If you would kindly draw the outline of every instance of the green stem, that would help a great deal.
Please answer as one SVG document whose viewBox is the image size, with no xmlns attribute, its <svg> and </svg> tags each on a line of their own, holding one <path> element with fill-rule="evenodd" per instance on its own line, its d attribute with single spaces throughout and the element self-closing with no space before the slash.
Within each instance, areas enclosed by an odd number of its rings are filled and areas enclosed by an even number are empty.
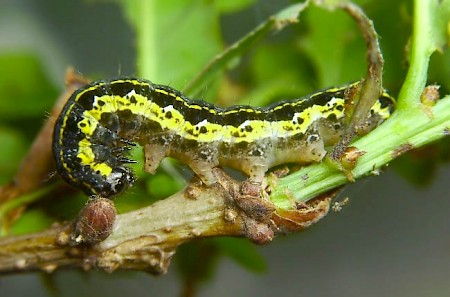
<svg viewBox="0 0 450 297">
<path fill-rule="evenodd" d="M 433 116 L 431 117 L 421 109 L 419 98 L 426 82 L 429 59 L 435 48 L 434 38 L 437 28 L 433 28 L 432 18 L 433 12 L 437 11 L 438 5 L 437 1 L 415 0 L 415 16 L 410 68 L 398 100 L 398 109 L 389 120 L 381 126 L 364 137 L 352 144 L 367 154 L 358 159 L 358 163 L 352 172 L 355 178 L 361 177 L 384 165 L 405 151 L 414 148 L 420 147 L 447 136 L 450 128 L 450 95 L 442 99 L 432 109 Z M 287 209 L 292 208 L 292 197 L 301 202 L 305 202 L 325 192 L 349 182 L 343 173 L 337 170 L 328 161 L 302 168 L 294 174 L 288 176 L 277 181 L 270 198 L 280 208 Z"/>
<path fill-rule="evenodd" d="M 432 4 L 437 1 L 431 0 L 415 0 L 414 3 L 415 8 L 414 15 L 412 42 L 410 61 L 410 67 L 409 69 L 399 96 L 402 100 L 398 100 L 397 110 L 402 111 L 406 109 L 417 107 L 419 103 L 419 97 L 426 84 L 427 78 L 429 59 L 434 50 L 433 43 L 431 39 L 433 35 L 432 32 L 431 13 Z"/>
<path fill-rule="evenodd" d="M 157 64 L 157 53 L 155 41 L 156 39 L 156 23 L 155 18 L 156 4 L 156 0 L 142 0 L 138 2 L 136 11 L 140 17 L 137 26 L 136 26 L 138 46 L 137 52 L 139 64 L 137 65 L 138 69 L 138 76 L 156 79 L 158 73 Z"/>
<path fill-rule="evenodd" d="M 399 155 L 404 150 L 423 146 L 446 136 L 450 127 L 450 95 L 436 104 L 433 110 L 434 119 L 429 118 L 426 113 L 419 109 L 405 113 L 395 113 L 391 119 L 365 137 L 352 144 L 361 150 L 367 153 L 358 160 L 358 164 L 352 172 L 355 178 L 359 178 L 372 172 L 376 169 L 386 164 Z M 272 190 L 271 199 L 279 208 L 288 209 L 292 207 L 291 198 L 294 197 L 297 201 L 305 202 L 329 190 L 348 183 L 348 180 L 343 173 L 335 169 L 333 165 L 328 162 L 323 162 L 302 168 L 297 172 L 277 181 L 276 187 Z"/>
</svg>

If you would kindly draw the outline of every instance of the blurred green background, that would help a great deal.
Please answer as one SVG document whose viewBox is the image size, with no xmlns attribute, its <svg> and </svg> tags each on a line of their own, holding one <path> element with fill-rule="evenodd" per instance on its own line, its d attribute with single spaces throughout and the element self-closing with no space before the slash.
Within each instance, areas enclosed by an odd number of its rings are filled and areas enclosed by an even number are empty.
<svg viewBox="0 0 450 297">
<path fill-rule="evenodd" d="M 131 293 L 135 296 L 178 296 L 183 287 L 183 280 L 202 279 L 199 296 L 440 296 L 450 296 L 450 224 L 447 216 L 450 205 L 448 182 L 450 167 L 437 164 L 449 156 L 441 153 L 440 157 L 418 158 L 405 156 L 379 177 L 372 177 L 347 187 L 339 199 L 350 196 L 350 203 L 339 213 L 332 213 L 317 225 L 302 233 L 277 238 L 273 243 L 259 248 L 239 239 L 215 239 L 184 246 L 176 257 L 168 275 L 156 278 L 137 272 L 117 272 L 111 275 L 99 272 L 59 271 L 49 277 L 37 274 L 0 277 L 0 296 L 94 296 L 99 295 L 120 296 Z M 10 180 L 64 85 L 64 72 L 70 64 L 82 74 L 92 79 L 126 76 L 143 76 L 151 81 L 181 89 L 217 54 L 252 30 L 271 15 L 295 2 L 286 0 L 274 1 L 238 0 L 228 1 L 197 0 L 147 1 L 146 10 L 141 9 L 139 1 L 51 0 L 2 0 L 0 18 L 0 184 Z M 264 105 L 278 100 L 302 96 L 319 89 L 360 79 L 366 72 L 365 46 L 353 21 L 344 12 L 329 12 L 310 7 L 300 18 L 300 22 L 253 44 L 249 52 L 229 62 L 223 70 L 210 77 L 192 96 L 222 105 L 241 104 Z M 385 60 L 384 86 L 395 96 L 400 88 L 408 66 L 407 54 L 412 22 L 412 1 L 362 0 L 358 2 L 373 21 L 378 32 Z M 176 163 L 167 162 L 155 177 L 142 174 L 138 184 L 116 201 L 120 212 L 137 208 L 167 196 L 181 187 L 188 170 Z M 55 221 L 73 218 L 81 208 L 86 198 L 79 194 L 61 199 L 49 199 L 33 204 L 13 227 L 15 234 L 41 230 Z M 450 53 L 433 55 L 428 82 L 441 84 L 441 94 L 448 94 L 450 89 Z M 448 144 L 442 143 L 432 151 L 448 152 Z"/>
</svg>

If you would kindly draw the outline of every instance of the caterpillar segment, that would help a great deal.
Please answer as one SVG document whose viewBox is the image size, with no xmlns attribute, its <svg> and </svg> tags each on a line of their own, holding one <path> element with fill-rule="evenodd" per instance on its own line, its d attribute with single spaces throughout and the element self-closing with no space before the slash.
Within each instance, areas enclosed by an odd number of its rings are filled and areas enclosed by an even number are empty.
<svg viewBox="0 0 450 297">
<path fill-rule="evenodd" d="M 345 110 L 346 104 L 361 82 L 321 91 L 308 96 L 289 101 L 282 101 L 266 107 L 238 106 L 220 108 L 203 101 L 192 100 L 168 86 L 154 84 L 147 80 L 134 78 L 122 78 L 106 81 L 97 81 L 78 90 L 68 100 L 56 122 L 53 138 L 53 150 L 57 170 L 64 180 L 88 194 L 112 197 L 132 185 L 135 179 L 132 171 L 126 164 L 136 162 L 128 158 L 128 150 L 136 143 L 144 147 L 144 170 L 153 174 L 165 157 L 172 157 L 188 165 L 207 186 L 217 182 L 211 170 L 217 166 L 229 167 L 242 171 L 253 182 L 261 182 L 266 172 L 273 166 L 288 163 L 306 164 L 321 161 L 326 154 L 325 148 L 336 143 L 342 135 L 347 121 Z M 373 129 L 389 117 L 395 107 L 395 100 L 384 91 L 371 109 L 366 121 L 367 132 Z"/>
</svg>

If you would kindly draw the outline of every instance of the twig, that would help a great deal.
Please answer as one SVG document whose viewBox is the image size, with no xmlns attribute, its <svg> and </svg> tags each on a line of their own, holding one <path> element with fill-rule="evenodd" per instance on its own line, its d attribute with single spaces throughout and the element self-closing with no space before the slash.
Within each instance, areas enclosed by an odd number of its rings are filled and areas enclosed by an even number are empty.
<svg viewBox="0 0 450 297">
<path fill-rule="evenodd" d="M 438 45 L 443 46 L 442 40 L 445 40 L 445 24 L 450 20 L 450 16 L 440 21 L 441 27 L 437 27 L 433 16 L 439 15 L 439 11 L 448 11 L 449 1 L 442 2 L 417 0 L 415 6 L 415 20 L 421 18 L 422 22 L 415 22 L 412 50 L 412 59 L 408 74 L 398 99 L 398 107 L 390 119 L 373 131 L 352 144 L 359 149 L 367 153 L 358 159 L 357 166 L 352 170 L 353 178 L 359 178 L 375 171 L 398 156 L 397 151 L 402 148 L 407 147 L 411 149 L 423 146 L 448 136 L 450 128 L 450 96 L 443 97 L 431 108 L 426 109 L 433 113 L 433 118 L 429 118 L 429 113 L 420 108 L 420 98 L 425 85 L 429 60 L 431 55 Z M 286 192 L 290 192 L 297 202 L 307 201 L 325 191 L 347 183 L 348 179 L 336 168 L 326 162 L 322 162 L 301 169 L 295 173 L 279 180 L 270 197 L 272 202 L 281 208 L 290 208 L 291 204 L 286 198 Z"/>
<path fill-rule="evenodd" d="M 351 141 L 358 132 L 363 129 L 368 114 L 371 108 L 382 92 L 382 78 L 384 61 L 378 41 L 378 37 L 372 22 L 358 6 L 350 2 L 345 2 L 337 5 L 342 9 L 346 11 L 357 23 L 367 46 L 367 56 L 368 68 L 366 76 L 362 83 L 359 95 L 354 99 L 354 103 L 349 105 L 346 109 L 347 115 L 350 119 L 347 130 L 343 136 L 330 152 L 330 158 L 336 162 L 340 162 L 340 160 Z"/>
<path fill-rule="evenodd" d="M 330 198 L 333 194 L 312 200 L 311 199 L 327 190 L 348 182 L 344 176 L 325 163 L 302 168 L 299 172 L 284 178 L 273 181 L 270 188 L 270 201 L 262 200 L 261 204 L 253 203 L 255 211 L 260 206 L 261 213 L 267 213 L 267 205 L 273 206 L 268 220 L 257 220 L 250 214 L 243 211 L 235 202 L 242 185 L 223 174 L 220 170 L 216 172 L 221 183 L 211 187 L 204 187 L 191 183 L 187 189 L 151 206 L 117 216 L 111 236 L 99 244 L 91 246 L 71 246 L 69 238 L 72 225 L 56 226 L 41 233 L 0 239 L 0 273 L 16 273 L 26 271 L 42 270 L 50 272 L 63 267 L 80 267 L 84 269 L 99 268 L 108 271 L 119 269 L 143 270 L 158 274 L 165 272 L 178 245 L 190 240 L 212 236 L 244 236 L 257 243 L 269 242 L 277 233 L 301 230 L 327 215 L 330 203 Z M 359 177 L 397 157 L 398 148 L 411 148 L 420 146 L 448 135 L 450 127 L 450 95 L 431 108 L 433 119 L 418 109 L 406 114 L 397 113 L 382 126 L 357 142 L 357 146 L 367 151 L 366 155 L 362 156 L 354 170 L 355 177 Z M 414 94 L 418 99 L 421 94 Z"/>
<path fill-rule="evenodd" d="M 165 273 L 178 246 L 186 241 L 213 236 L 244 236 L 257 243 L 264 243 L 272 240 L 274 232 L 298 231 L 318 221 L 327 214 L 330 204 L 330 196 L 325 196 L 293 211 L 273 213 L 270 222 L 259 222 L 249 216 L 236 206 L 234 200 L 239 184 L 217 169 L 216 175 L 222 182 L 211 187 L 202 187 L 192 182 L 188 188 L 166 199 L 144 208 L 117 216 L 112 235 L 99 244 L 92 246 L 81 245 L 77 246 L 70 246 L 69 235 L 72 225 L 56 226 L 43 232 L 29 235 L 0 238 L 0 273 L 5 274 L 40 270 L 51 272 L 58 268 L 79 267 L 85 270 L 96 268 L 111 272 L 117 269 L 128 269 L 145 271 L 155 274 Z"/>
</svg>

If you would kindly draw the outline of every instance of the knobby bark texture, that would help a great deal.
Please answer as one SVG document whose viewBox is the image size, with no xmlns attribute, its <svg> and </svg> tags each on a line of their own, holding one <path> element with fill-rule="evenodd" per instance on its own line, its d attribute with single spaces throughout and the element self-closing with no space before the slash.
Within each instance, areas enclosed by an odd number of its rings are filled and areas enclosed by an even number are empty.
<svg viewBox="0 0 450 297">
<path fill-rule="evenodd" d="M 99 244 L 91 245 L 80 244 L 74 245 L 70 238 L 73 228 L 73 223 L 55 225 L 47 231 L 29 235 L 0 238 L 0 273 L 5 274 L 41 270 L 51 273 L 58 268 L 81 268 L 85 270 L 96 268 L 110 272 L 120 269 L 128 269 L 144 271 L 154 274 L 161 274 L 166 272 L 178 246 L 187 241 L 214 236 L 235 236 L 246 237 L 258 244 L 270 242 L 276 234 L 301 230 L 316 222 L 326 215 L 329 209 L 332 193 L 299 206 L 295 210 L 278 212 L 272 204 L 263 198 L 245 211 L 235 201 L 239 199 L 241 184 L 228 176 L 220 168 L 214 172 L 221 182 L 210 187 L 203 186 L 197 182 L 193 182 L 184 190 L 166 199 L 144 208 L 117 216 L 110 236 Z M 261 217 L 261 213 L 268 215 Z"/>
</svg>

